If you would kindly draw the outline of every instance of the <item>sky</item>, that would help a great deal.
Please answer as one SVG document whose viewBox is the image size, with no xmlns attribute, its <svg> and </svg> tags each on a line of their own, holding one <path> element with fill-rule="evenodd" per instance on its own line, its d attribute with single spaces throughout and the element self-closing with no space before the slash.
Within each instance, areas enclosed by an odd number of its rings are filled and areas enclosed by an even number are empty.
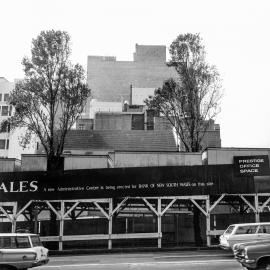
<svg viewBox="0 0 270 270">
<path fill-rule="evenodd" d="M 166 45 L 168 49 L 172 42 L 179 34 L 192 33 L 200 33 L 207 53 L 207 61 L 216 66 L 221 76 L 224 95 L 221 104 L 221 111 L 216 120 L 220 124 L 222 147 L 251 147 L 270 148 L 270 86 L 269 82 L 270 68 L 270 0 L 264 0 L 119 0 L 1 0 L 0 31 L 0 77 L 4 77 L 11 81 L 24 76 L 21 63 L 24 56 L 30 56 L 31 45 L 32 39 L 37 37 L 42 30 L 64 30 L 70 34 L 72 41 L 72 62 L 79 63 L 86 69 L 87 55 L 109 55 L 116 56 L 118 60 L 131 61 L 135 50 L 135 44 L 146 45 Z"/>
</svg>

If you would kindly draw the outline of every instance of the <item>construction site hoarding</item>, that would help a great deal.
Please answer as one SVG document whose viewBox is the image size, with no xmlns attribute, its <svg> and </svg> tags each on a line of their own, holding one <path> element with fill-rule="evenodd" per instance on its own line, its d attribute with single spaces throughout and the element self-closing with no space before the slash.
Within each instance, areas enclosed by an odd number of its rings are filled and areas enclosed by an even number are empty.
<svg viewBox="0 0 270 270">
<path fill-rule="evenodd" d="M 236 176 L 263 176 L 268 175 L 270 174 L 269 165 L 269 160 L 268 155 L 257 155 L 255 156 L 235 156 L 234 159 L 234 172 Z"/>
<path fill-rule="evenodd" d="M 213 195 L 225 193 L 231 194 L 244 193 L 254 193 L 254 180 L 252 176 L 235 177 L 233 169 L 233 165 L 206 165 L 204 166 L 181 166 L 147 167 L 117 168 L 80 170 L 49 172 L 40 171 L 24 172 L 0 173 L 0 201 L 53 200 L 78 199 L 99 198 L 132 197 L 171 196 L 202 195 Z"/>
</svg>

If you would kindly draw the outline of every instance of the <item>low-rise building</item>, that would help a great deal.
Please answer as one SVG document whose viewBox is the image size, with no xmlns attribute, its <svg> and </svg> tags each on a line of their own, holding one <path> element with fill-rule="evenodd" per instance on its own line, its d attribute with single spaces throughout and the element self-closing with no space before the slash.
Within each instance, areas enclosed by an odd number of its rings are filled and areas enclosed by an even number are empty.
<svg viewBox="0 0 270 270">
<path fill-rule="evenodd" d="M 203 150 L 202 156 L 202 160 L 203 164 L 209 165 L 226 164 L 233 164 L 234 162 L 234 157 L 239 156 L 249 156 L 264 155 L 268 155 L 270 160 L 270 149 L 268 148 L 253 148 L 225 147 L 221 147 L 223 148 L 215 147 L 207 147 L 204 152 Z"/>
</svg>

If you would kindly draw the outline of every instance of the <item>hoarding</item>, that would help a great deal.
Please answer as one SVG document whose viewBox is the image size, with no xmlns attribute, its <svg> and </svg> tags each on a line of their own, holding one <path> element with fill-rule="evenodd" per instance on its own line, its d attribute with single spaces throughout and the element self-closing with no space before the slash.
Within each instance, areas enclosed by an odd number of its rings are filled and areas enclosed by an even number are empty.
<svg viewBox="0 0 270 270">
<path fill-rule="evenodd" d="M 255 156 L 235 156 L 234 159 L 234 174 L 237 176 L 259 176 L 270 175 L 269 164 L 269 160 L 268 155 L 259 155 Z"/>
<path fill-rule="evenodd" d="M 51 172 L 24 172 L 0 173 L 0 201 L 46 200 L 47 199 L 53 200 L 76 199 L 103 198 L 123 197 L 127 196 L 132 197 L 172 196 L 195 195 L 209 195 L 225 193 L 254 193 L 254 182 L 252 177 L 235 178 L 233 174 L 233 165 L 214 165 L 212 166 L 181 166 L 159 167 L 145 167 L 98 169 Z"/>
</svg>

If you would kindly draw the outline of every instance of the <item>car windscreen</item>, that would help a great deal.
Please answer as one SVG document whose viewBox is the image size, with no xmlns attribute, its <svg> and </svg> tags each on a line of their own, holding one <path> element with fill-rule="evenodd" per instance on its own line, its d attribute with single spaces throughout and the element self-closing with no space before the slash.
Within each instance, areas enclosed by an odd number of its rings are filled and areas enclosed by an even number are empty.
<svg viewBox="0 0 270 270">
<path fill-rule="evenodd" d="M 11 236 L 1 236 L 0 239 L 0 248 L 7 249 L 11 249 L 16 248 L 16 244 L 15 237 Z"/>
<path fill-rule="evenodd" d="M 225 234 L 231 234 L 233 230 L 235 227 L 236 226 L 231 225 L 231 227 L 230 225 L 224 233 Z"/>
<path fill-rule="evenodd" d="M 31 246 L 28 236 L 17 236 L 16 239 L 17 244 L 17 248 L 30 248 Z"/>
<path fill-rule="evenodd" d="M 39 246 L 43 246 L 41 241 L 40 240 L 39 236 L 35 235 L 31 235 L 30 237 L 32 242 L 33 247 Z"/>
</svg>

